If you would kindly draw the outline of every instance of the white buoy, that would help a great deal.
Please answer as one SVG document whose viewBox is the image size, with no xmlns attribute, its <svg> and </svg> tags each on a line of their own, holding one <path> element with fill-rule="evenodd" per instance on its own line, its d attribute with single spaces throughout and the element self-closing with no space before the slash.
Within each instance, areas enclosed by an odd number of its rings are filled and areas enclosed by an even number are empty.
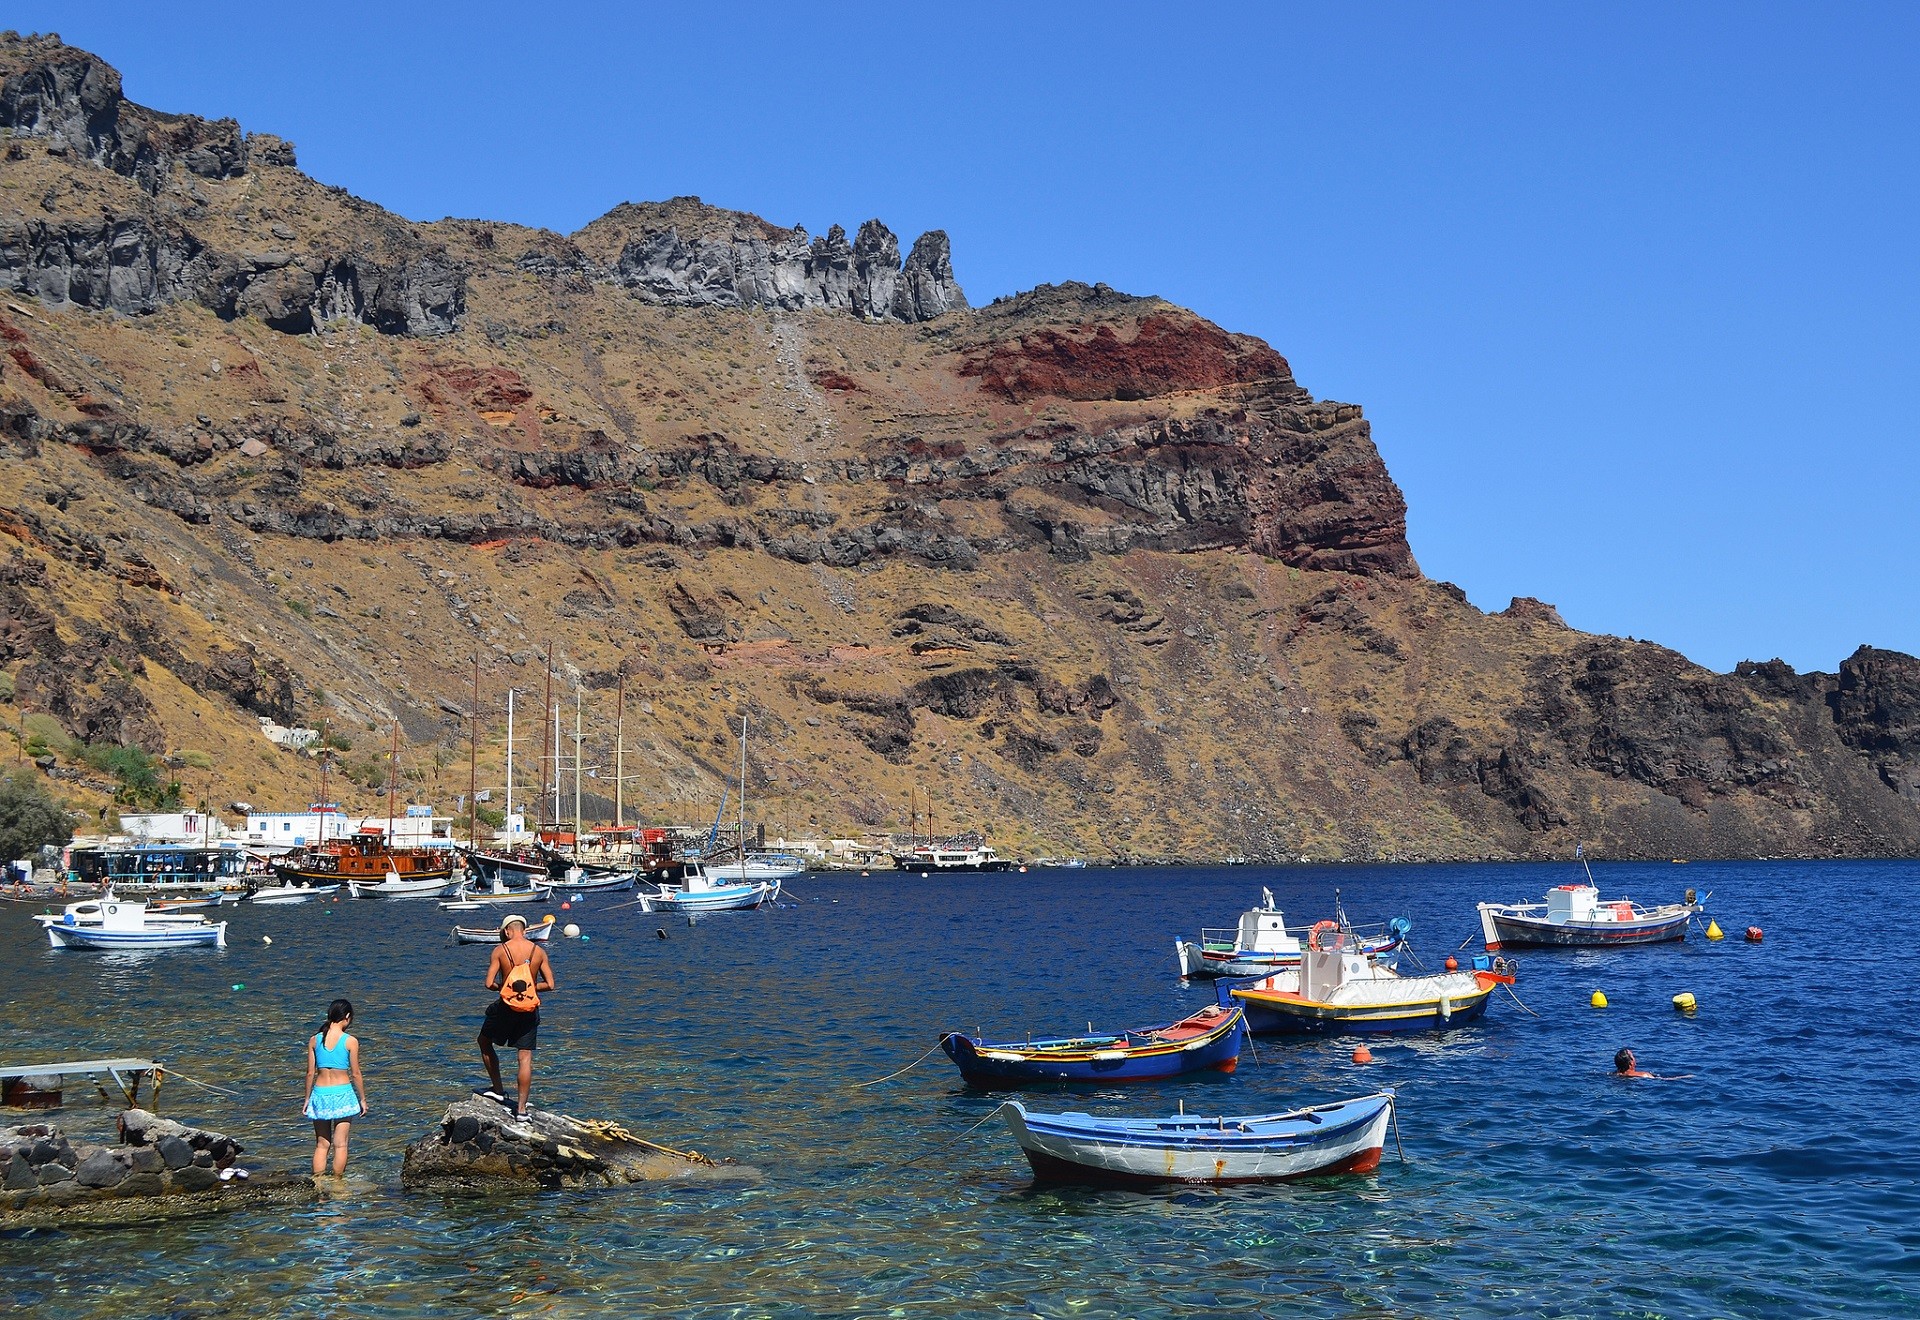
<svg viewBox="0 0 1920 1320">
<path fill-rule="evenodd" d="M 563 927 L 562 933 L 565 938 L 578 938 L 581 934 L 581 929 L 578 924 L 569 923 Z"/>
<path fill-rule="evenodd" d="M 273 942 L 270 935 L 263 935 L 263 943 L 270 946 Z"/>
</svg>

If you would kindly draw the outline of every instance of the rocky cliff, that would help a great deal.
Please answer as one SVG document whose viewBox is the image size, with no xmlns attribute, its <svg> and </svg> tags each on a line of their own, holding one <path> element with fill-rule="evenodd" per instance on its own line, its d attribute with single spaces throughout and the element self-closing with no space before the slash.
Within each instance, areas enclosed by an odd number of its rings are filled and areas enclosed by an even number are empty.
<svg viewBox="0 0 1920 1320">
<path fill-rule="evenodd" d="M 943 233 L 922 235 L 907 256 L 879 222 L 818 237 L 688 199 L 620 207 L 569 236 L 476 219 L 416 224 L 306 178 L 283 140 L 135 106 L 108 65 L 51 37 L 0 40 L 0 284 L 0 449 L 0 660 L 41 743 L 129 744 L 170 759 L 190 795 L 216 803 L 309 801 L 317 763 L 262 738 L 260 720 L 325 728 L 349 794 L 385 784 L 384 729 L 402 724 L 406 791 L 444 804 L 464 789 L 464 707 L 479 658 L 484 782 L 502 786 L 505 689 L 537 707 L 551 641 L 566 701 L 581 692 L 590 766 L 611 767 L 612 692 L 625 678 L 628 798 L 649 819 L 709 816 L 730 771 L 729 731 L 751 718 L 750 798 L 774 830 L 906 828 L 909 799 L 934 802 L 938 828 L 983 827 L 1008 849 L 1111 856 L 1448 857 L 1567 855 L 1580 839 L 1617 856 L 1914 853 L 1920 844 L 1920 661 L 1865 647 L 1834 675 L 1797 675 L 1776 661 L 1715 675 L 1656 645 L 1577 633 L 1538 600 L 1487 615 L 1421 574 L 1406 541 L 1406 509 L 1357 406 L 1313 398 L 1274 349 L 1159 300 L 1068 284 L 968 308 Z M 50 758 L 72 793 L 110 786 L 67 753 Z M 515 797 L 537 789 L 545 767 L 521 746 Z"/>
</svg>

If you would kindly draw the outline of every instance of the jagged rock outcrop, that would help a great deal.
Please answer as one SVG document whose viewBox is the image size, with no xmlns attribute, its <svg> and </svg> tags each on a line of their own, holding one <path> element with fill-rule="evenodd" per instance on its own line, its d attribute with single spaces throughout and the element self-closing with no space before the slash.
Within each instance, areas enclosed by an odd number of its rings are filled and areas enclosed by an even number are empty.
<svg viewBox="0 0 1920 1320">
<path fill-rule="evenodd" d="M 240 1207 L 310 1201 L 316 1196 L 313 1180 L 275 1172 L 247 1171 L 243 1177 L 235 1164 L 243 1148 L 229 1136 L 186 1126 L 135 1108 L 120 1116 L 120 1145 L 74 1144 L 60 1128 L 39 1122 L 0 1129 L 0 1229 L 132 1223 L 223 1212 Z"/>
<path fill-rule="evenodd" d="M 839 224 L 821 238 L 810 238 L 803 227 L 782 230 L 756 218 L 705 206 L 697 198 L 677 198 L 661 205 L 624 205 L 588 228 L 620 231 L 627 236 L 611 266 L 610 277 L 644 300 L 665 305 L 847 310 L 869 321 L 921 322 L 968 306 L 954 274 L 947 235 L 937 230 L 920 236 L 903 266 L 897 238 L 878 219 L 865 222 L 851 245 Z M 535 252 L 529 269 L 555 269 L 552 256 Z"/>
<path fill-rule="evenodd" d="M 41 203 L 49 217 L 0 216 L 0 286 L 52 303 L 143 316 L 173 302 L 192 298 L 225 317 L 253 316 L 282 331 L 302 334 L 331 319 L 357 320 L 389 334 L 428 337 L 451 333 L 465 313 L 465 273 L 439 249 L 411 237 L 398 221 L 377 226 L 377 247 L 354 247 L 322 232 L 302 248 L 249 253 L 223 251 L 196 232 L 212 202 L 193 187 L 192 179 L 221 180 L 244 176 L 252 163 L 290 169 L 295 159 L 291 145 L 272 135 L 243 135 L 235 121 L 161 114 L 126 100 L 118 72 L 88 52 L 65 46 L 55 37 L 24 37 L 0 33 L 0 127 L 14 139 L 9 158 L 24 159 L 28 142 L 57 158 L 75 159 L 134 181 L 146 197 L 139 211 L 105 202 L 82 218 L 65 214 L 52 192 Z"/>
<path fill-rule="evenodd" d="M 531 1186 L 549 1189 L 606 1187 L 657 1182 L 720 1184 L 755 1183 L 761 1177 L 756 1169 L 653 1143 L 613 1123 L 538 1111 L 524 1119 L 513 1118 L 494 1102 L 468 1098 L 449 1105 L 439 1123 L 405 1149 L 401 1173 L 402 1186 L 443 1191 L 489 1191 Z"/>
</svg>

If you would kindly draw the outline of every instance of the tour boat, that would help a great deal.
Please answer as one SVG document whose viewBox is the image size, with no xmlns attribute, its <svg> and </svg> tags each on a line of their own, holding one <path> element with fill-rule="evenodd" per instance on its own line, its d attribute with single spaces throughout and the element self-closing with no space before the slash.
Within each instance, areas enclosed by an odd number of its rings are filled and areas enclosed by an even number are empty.
<svg viewBox="0 0 1920 1320">
<path fill-rule="evenodd" d="M 1486 948 L 1490 951 L 1519 947 L 1612 947 L 1684 940 L 1688 923 L 1701 908 L 1690 889 L 1684 902 L 1645 907 L 1628 899 L 1602 901 L 1592 883 L 1555 886 L 1540 903 L 1482 903 L 1478 905 Z"/>
<path fill-rule="evenodd" d="M 346 883 L 357 898 L 363 889 L 394 895 L 441 894 L 452 887 L 455 857 L 449 848 L 391 847 L 387 833 L 372 825 L 351 836 L 330 840 L 276 861 L 273 867 L 284 884 L 317 884 Z"/>
<path fill-rule="evenodd" d="M 1281 1113 L 1209 1117 L 1181 1113 L 1165 1118 L 1106 1118 L 1077 1112 L 1045 1113 L 1030 1111 L 1018 1101 L 1006 1101 L 999 1111 L 1031 1165 L 1036 1181 L 1128 1187 L 1184 1183 L 1223 1184 L 1271 1182 L 1321 1175 L 1370 1172 L 1379 1166 L 1395 1102 L 1394 1091 Z"/>
<path fill-rule="evenodd" d="M 1483 1016 L 1494 988 L 1514 981 L 1514 969 L 1507 960 L 1481 956 L 1469 968 L 1407 977 L 1357 949 L 1350 933 L 1326 921 L 1314 927 L 1299 966 L 1251 982 L 1216 980 L 1216 998 L 1223 1006 L 1237 1003 L 1245 1009 L 1249 1031 L 1255 1034 L 1380 1033 L 1452 1028 L 1472 1022 Z"/>
<path fill-rule="evenodd" d="M 503 852 L 470 848 L 462 850 L 471 871 L 492 886 L 523 887 L 546 882 L 549 875 L 548 858 L 536 851 L 519 851 Z"/>
<path fill-rule="evenodd" d="M 936 844 L 920 844 L 907 851 L 892 854 L 897 868 L 904 871 L 927 872 L 997 872 L 1009 870 L 1014 866 L 1014 861 L 1000 858 L 992 846 L 984 843 Z"/>
<path fill-rule="evenodd" d="M 941 1045 L 971 1087 L 1010 1087 L 1065 1082 L 1109 1082 L 1159 1079 L 1206 1070 L 1234 1072 L 1245 1036 L 1243 1012 L 1214 1004 L 1174 1024 L 1137 1031 L 1038 1041 L 990 1043 L 952 1031 L 942 1036 Z"/>
<path fill-rule="evenodd" d="M 61 915 L 43 914 L 34 917 L 47 933 L 52 949 L 77 948 L 95 950 L 153 950 L 202 946 L 225 948 L 227 922 L 210 923 L 196 914 L 149 913 L 144 902 L 108 897 L 67 905 Z"/>
<path fill-rule="evenodd" d="M 1202 929 L 1200 941 L 1175 940 L 1181 977 L 1198 978 L 1257 976 L 1298 965 L 1304 945 L 1301 938 L 1287 928 L 1270 889 L 1262 888 L 1263 904 L 1242 914 L 1236 929 Z M 1403 946 L 1411 930 L 1411 921 L 1402 917 L 1358 935 L 1362 952 L 1376 956 L 1388 954 Z"/>
</svg>

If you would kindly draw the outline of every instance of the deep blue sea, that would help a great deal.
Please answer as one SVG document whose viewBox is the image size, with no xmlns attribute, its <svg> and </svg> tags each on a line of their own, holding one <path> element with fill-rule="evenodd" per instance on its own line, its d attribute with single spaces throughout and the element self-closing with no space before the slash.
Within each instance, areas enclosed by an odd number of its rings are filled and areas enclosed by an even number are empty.
<svg viewBox="0 0 1920 1320">
<path fill-rule="evenodd" d="M 1036 1107 L 1118 1113 L 1259 1112 L 1395 1086 L 1405 1153 L 1369 1175 L 1270 1187 L 1132 1192 L 1037 1189 L 1005 1129 L 939 1054 L 884 1085 L 854 1087 L 912 1063 L 946 1027 L 1007 1036 L 1162 1024 L 1211 1001 L 1211 989 L 1177 979 L 1173 937 L 1231 923 L 1270 886 L 1294 925 L 1330 915 L 1337 889 L 1354 921 L 1411 916 L 1416 953 L 1432 964 L 1476 931 L 1475 902 L 1532 898 L 1579 875 L 1570 865 L 1124 869 L 936 879 L 841 874 L 797 880 L 779 909 L 684 920 L 576 903 L 586 940 L 553 941 L 560 990 L 546 999 L 534 1102 L 759 1167 L 765 1179 L 749 1188 L 455 1198 L 401 1193 L 399 1151 L 483 1077 L 474 1047 L 487 949 L 449 943 L 454 915 L 417 901 L 229 910 L 231 949 L 127 958 L 48 950 L 22 907 L 0 907 L 9 974 L 0 983 L 0 1062 L 150 1054 L 235 1096 L 168 1081 L 162 1111 L 240 1137 L 250 1166 L 304 1168 L 312 1143 L 300 1111 L 304 1042 L 337 994 L 354 1000 L 371 1102 L 344 1190 L 314 1205 L 142 1228 L 0 1235 L 0 1296 L 39 1317 L 301 1315 L 1047 1316 L 1920 1315 L 1920 1085 L 1902 918 L 1920 896 L 1920 865 L 1909 863 L 1596 865 L 1602 896 L 1668 902 L 1697 887 L 1729 939 L 1608 952 L 1520 952 L 1519 1004 L 1499 994 L 1482 1023 L 1440 1036 L 1372 1039 L 1373 1065 L 1351 1062 L 1352 1040 L 1262 1040 L 1235 1075 L 1035 1097 Z M 59 1120 L 75 1133 L 105 1133 L 113 1111 L 71 1093 Z M 1620 1081 L 1609 1074 L 1621 1045 L 1678 1081 Z M 1699 998 L 1691 1018 L 1670 1006 L 1682 989 Z"/>
</svg>

